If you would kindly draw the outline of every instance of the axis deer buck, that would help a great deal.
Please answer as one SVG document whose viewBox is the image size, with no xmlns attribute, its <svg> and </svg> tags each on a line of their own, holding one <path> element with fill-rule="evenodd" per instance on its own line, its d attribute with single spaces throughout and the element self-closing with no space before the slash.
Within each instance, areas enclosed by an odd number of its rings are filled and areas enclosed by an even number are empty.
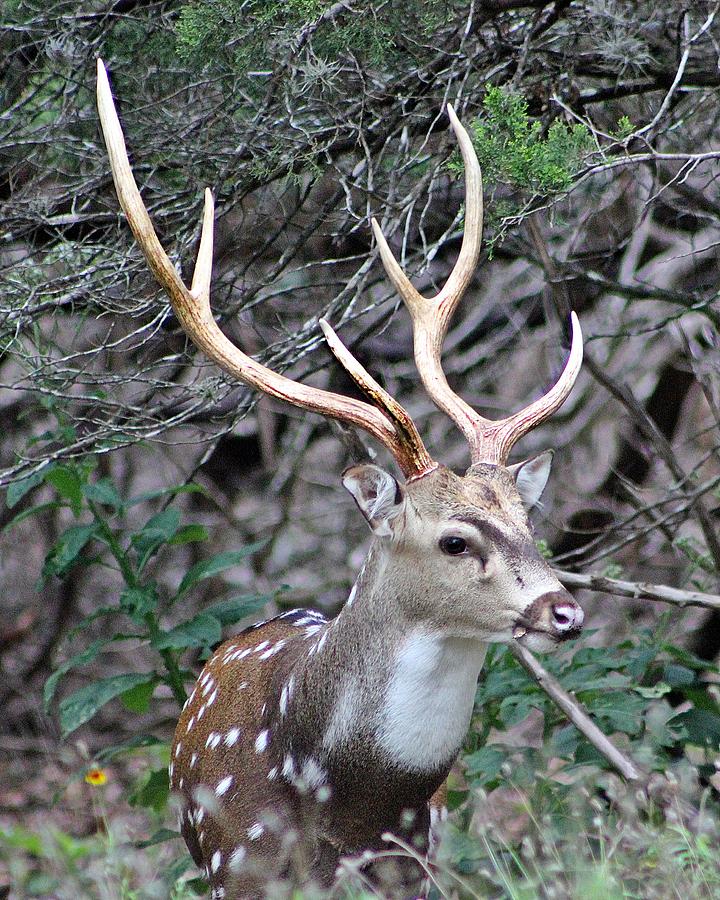
<svg viewBox="0 0 720 900">
<path fill-rule="evenodd" d="M 213 198 L 207 189 L 198 257 L 191 288 L 186 287 L 159 243 L 133 177 L 104 66 L 98 60 L 98 101 L 100 117 L 119 201 L 151 271 L 167 293 L 178 320 L 195 345 L 228 374 L 274 397 L 363 429 L 390 451 L 405 479 L 400 481 L 375 464 L 352 465 L 341 477 L 375 536 L 369 554 L 341 613 L 330 622 L 316 612 L 296 609 L 249 628 L 222 644 L 206 663 L 177 724 L 170 768 L 171 786 L 182 802 L 181 831 L 195 861 L 205 870 L 214 898 L 262 896 L 267 877 L 289 875 L 300 882 L 331 883 L 341 857 L 388 849 L 382 838 L 388 831 L 422 850 L 426 846 L 432 811 L 438 813 L 445 779 L 458 754 L 470 721 L 477 681 L 489 642 L 520 641 L 531 648 L 546 649 L 580 632 L 584 614 L 535 549 L 525 509 L 537 502 L 549 474 L 551 453 L 509 466 L 508 457 L 516 441 L 557 410 L 570 393 L 582 360 L 582 337 L 574 312 L 570 354 L 557 384 L 526 408 L 496 422 L 482 417 L 450 389 L 440 365 L 441 347 L 451 317 L 474 272 L 480 251 L 483 210 L 481 172 L 471 141 L 450 105 L 447 111 L 464 160 L 466 185 L 465 229 L 459 258 L 443 290 L 434 298 L 424 298 L 413 287 L 394 258 L 375 220 L 372 225 L 385 269 L 412 315 L 416 366 L 429 397 L 457 424 L 470 445 L 471 465 L 462 477 L 431 459 L 409 415 L 350 354 L 327 322 L 319 323 L 334 354 L 368 398 L 368 403 L 291 381 L 247 357 L 224 336 L 212 317 L 209 300 L 213 241 Z"/>
</svg>

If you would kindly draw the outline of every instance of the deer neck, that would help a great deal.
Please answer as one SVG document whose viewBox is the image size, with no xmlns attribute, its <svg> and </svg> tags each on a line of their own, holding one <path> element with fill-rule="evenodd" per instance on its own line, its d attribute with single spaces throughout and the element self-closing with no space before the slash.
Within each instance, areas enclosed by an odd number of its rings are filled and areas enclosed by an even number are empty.
<svg viewBox="0 0 720 900">
<path fill-rule="evenodd" d="M 299 721 L 295 723 L 295 734 L 304 732 L 315 756 L 326 761 L 352 759 L 355 754 L 371 760 L 377 769 L 429 775 L 447 771 L 458 753 L 470 721 L 478 676 L 485 658 L 486 644 L 445 634 L 437 627 L 411 621 L 406 611 L 413 608 L 413 598 L 405 594 L 402 586 L 387 577 L 387 558 L 383 549 L 374 545 L 343 610 L 319 635 L 305 657 L 297 662 L 295 675 L 299 688 L 294 709 Z"/>
</svg>

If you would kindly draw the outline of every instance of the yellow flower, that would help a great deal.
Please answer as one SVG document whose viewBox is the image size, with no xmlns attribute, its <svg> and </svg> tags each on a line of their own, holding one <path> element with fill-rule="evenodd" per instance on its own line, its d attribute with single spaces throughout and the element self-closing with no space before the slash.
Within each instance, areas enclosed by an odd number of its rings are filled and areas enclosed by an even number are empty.
<svg viewBox="0 0 720 900">
<path fill-rule="evenodd" d="M 97 766 L 93 766 L 85 773 L 85 781 L 89 784 L 95 786 L 101 786 L 105 784 L 107 780 L 106 772 L 101 768 Z"/>
</svg>

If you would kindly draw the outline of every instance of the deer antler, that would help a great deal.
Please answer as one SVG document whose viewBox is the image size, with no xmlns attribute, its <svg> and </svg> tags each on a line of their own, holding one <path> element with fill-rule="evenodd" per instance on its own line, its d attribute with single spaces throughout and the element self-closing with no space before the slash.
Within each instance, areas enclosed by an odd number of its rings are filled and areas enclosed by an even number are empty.
<svg viewBox="0 0 720 900">
<path fill-rule="evenodd" d="M 214 319 L 210 307 L 210 286 L 212 266 L 214 203 L 210 190 L 206 189 L 200 245 L 191 287 L 187 288 L 160 244 L 133 176 L 104 64 L 97 59 L 97 100 L 100 119 L 117 194 L 131 229 L 152 273 L 168 295 L 174 311 L 183 329 L 193 343 L 228 374 L 269 395 L 305 409 L 360 427 L 374 437 L 390 451 L 406 477 L 417 477 L 436 468 L 407 412 L 380 387 L 343 345 L 328 325 L 323 322 L 323 329 L 334 351 L 374 405 L 293 381 L 275 372 L 246 355 L 223 334 Z"/>
<path fill-rule="evenodd" d="M 475 271 L 481 247 L 483 211 L 481 170 L 471 139 L 458 119 L 452 106 L 448 103 L 447 111 L 460 148 L 464 164 L 466 198 L 464 235 L 458 259 L 443 289 L 434 297 L 424 298 L 413 286 L 395 259 L 376 220 L 371 222 L 386 272 L 407 306 L 413 321 L 415 362 L 422 381 L 433 402 L 457 424 L 470 445 L 472 463 L 485 462 L 505 464 L 513 446 L 521 437 L 550 416 L 567 398 L 577 377 L 582 359 L 582 335 L 576 313 L 571 313 L 572 339 L 570 354 L 559 380 L 546 394 L 522 410 L 501 420 L 493 421 L 481 416 L 450 388 L 441 366 L 441 351 L 449 322 Z"/>
</svg>

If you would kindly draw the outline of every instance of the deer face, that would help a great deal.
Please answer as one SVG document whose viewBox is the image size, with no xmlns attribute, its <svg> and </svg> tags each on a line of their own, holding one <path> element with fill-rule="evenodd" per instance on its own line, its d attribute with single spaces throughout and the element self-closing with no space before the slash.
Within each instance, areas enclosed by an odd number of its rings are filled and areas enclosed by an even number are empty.
<svg viewBox="0 0 720 900">
<path fill-rule="evenodd" d="M 549 475 L 551 456 L 550 452 L 512 467 L 476 463 L 462 478 L 442 467 L 401 487 L 392 476 L 375 466 L 353 466 L 342 478 L 378 539 L 380 551 L 384 554 L 383 578 L 385 589 L 400 600 L 407 598 L 407 618 L 434 632 L 486 642 L 504 642 L 516 639 L 539 651 L 578 634 L 583 624 L 583 610 L 557 580 L 536 548 L 525 511 L 538 501 Z"/>
</svg>

